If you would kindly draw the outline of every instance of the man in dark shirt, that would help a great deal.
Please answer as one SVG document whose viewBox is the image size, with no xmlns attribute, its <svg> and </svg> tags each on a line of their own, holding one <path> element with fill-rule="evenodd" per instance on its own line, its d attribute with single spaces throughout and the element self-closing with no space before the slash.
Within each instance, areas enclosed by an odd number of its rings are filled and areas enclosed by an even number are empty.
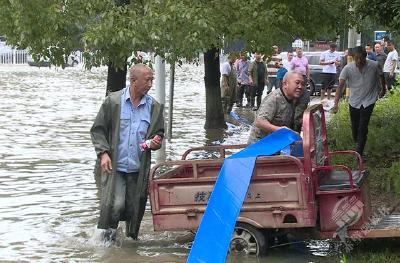
<svg viewBox="0 0 400 263">
<path fill-rule="evenodd" d="M 383 69 L 384 64 L 386 60 L 387 56 L 383 51 L 382 49 L 382 45 L 380 43 L 376 43 L 378 44 L 375 44 L 375 50 L 376 60 L 378 63 L 381 69 Z"/>
<path fill-rule="evenodd" d="M 254 111 L 258 109 L 260 107 L 262 95 L 264 90 L 265 85 L 268 79 L 268 74 L 266 65 L 262 58 L 261 53 L 257 52 L 255 54 L 255 61 L 252 62 L 249 68 L 249 73 L 251 89 L 251 108 L 252 106 Z M 257 104 L 256 105 L 254 104 L 255 100 L 256 96 L 257 97 L 257 101 L 256 99 Z"/>
<path fill-rule="evenodd" d="M 376 61 L 377 60 L 376 55 L 373 51 L 372 45 L 371 44 L 367 44 L 365 47 L 365 49 L 367 53 L 367 58 L 370 60 Z"/>
</svg>

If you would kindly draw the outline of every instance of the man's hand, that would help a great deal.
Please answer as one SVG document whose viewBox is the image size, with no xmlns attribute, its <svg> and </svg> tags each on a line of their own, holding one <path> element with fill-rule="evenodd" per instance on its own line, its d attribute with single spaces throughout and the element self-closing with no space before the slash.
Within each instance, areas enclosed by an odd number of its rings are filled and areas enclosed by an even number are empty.
<svg viewBox="0 0 400 263">
<path fill-rule="evenodd" d="M 332 111 L 335 115 L 338 111 L 338 105 L 339 104 L 335 103 L 332 109 Z"/>
<path fill-rule="evenodd" d="M 390 78 L 393 78 L 394 76 L 394 72 L 390 72 L 389 75 Z"/>
<path fill-rule="evenodd" d="M 379 95 L 379 98 L 383 98 L 386 93 L 386 88 L 382 88 L 382 89 Z"/>
<path fill-rule="evenodd" d="M 107 152 L 105 152 L 100 155 L 100 162 L 101 168 L 103 172 L 111 173 L 112 167 L 112 163 L 110 158 Z"/>
<path fill-rule="evenodd" d="M 162 140 L 163 140 L 161 136 L 157 135 L 151 140 L 150 147 L 150 149 L 155 150 L 157 150 L 161 148 L 162 144 Z"/>
<path fill-rule="evenodd" d="M 300 133 L 296 131 L 295 131 L 292 129 L 286 126 L 281 126 L 277 129 L 281 129 L 284 128 L 288 129 L 297 134 L 300 136 Z"/>
</svg>

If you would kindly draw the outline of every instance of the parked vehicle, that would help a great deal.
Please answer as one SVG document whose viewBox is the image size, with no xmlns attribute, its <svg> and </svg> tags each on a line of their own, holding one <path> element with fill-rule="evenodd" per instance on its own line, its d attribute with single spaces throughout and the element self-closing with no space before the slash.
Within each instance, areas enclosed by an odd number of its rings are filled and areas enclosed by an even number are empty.
<svg viewBox="0 0 400 263">
<path fill-rule="evenodd" d="M 44 67 L 50 67 L 51 65 L 50 61 L 49 60 L 45 60 L 35 61 L 34 60 L 31 55 L 28 55 L 27 62 L 29 66 Z"/>
<path fill-rule="evenodd" d="M 80 52 L 78 51 L 74 51 L 76 52 L 72 52 L 68 57 L 67 62 L 65 65 L 65 67 L 74 67 L 78 65 L 81 61 L 80 60 Z M 42 59 L 38 61 L 34 61 L 34 60 L 31 55 L 28 55 L 27 61 L 30 66 L 45 67 L 49 67 L 51 66 L 51 62 L 50 61 L 46 59 Z"/>
<path fill-rule="evenodd" d="M 13 59 L 12 54 L 12 48 L 6 45 L 5 42 L 1 42 L 0 40 L 0 64 L 11 64 Z"/>
<path fill-rule="evenodd" d="M 289 233 L 316 239 L 339 238 L 355 238 L 359 239 L 368 238 L 400 237 L 400 215 L 387 213 L 381 222 L 374 224 L 370 221 L 371 211 L 368 181 L 368 174 L 364 169 L 362 157 L 354 150 L 330 152 L 328 148 L 324 111 L 321 104 L 309 107 L 304 114 L 303 125 L 303 140 L 295 145 L 301 145 L 305 156 L 288 156 L 280 155 L 258 158 L 247 194 L 230 243 L 230 252 L 261 255 L 265 253 L 275 242 Z M 149 191 L 154 231 L 197 230 L 220 169 L 226 156 L 247 145 L 233 145 L 231 146 L 213 146 L 194 148 L 187 151 L 180 161 L 170 161 L 156 165 L 151 171 Z M 215 159 L 197 160 L 187 160 L 188 154 L 200 151 L 219 153 L 219 157 Z M 349 156 L 354 158 L 357 165 L 353 170 L 345 164 L 339 165 L 332 164 L 332 156 Z"/>
</svg>

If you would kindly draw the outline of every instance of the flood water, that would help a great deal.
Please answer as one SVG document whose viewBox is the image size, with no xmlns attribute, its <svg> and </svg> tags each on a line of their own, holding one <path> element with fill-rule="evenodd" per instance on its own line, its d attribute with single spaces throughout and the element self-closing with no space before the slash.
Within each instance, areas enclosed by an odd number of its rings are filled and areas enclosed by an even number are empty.
<svg viewBox="0 0 400 263">
<path fill-rule="evenodd" d="M 138 241 L 124 240 L 122 247 L 104 245 L 100 240 L 96 226 L 98 215 L 98 202 L 93 174 L 95 155 L 90 139 L 89 130 L 104 97 L 106 82 L 106 67 L 86 71 L 80 68 L 55 69 L 20 66 L 0 65 L 0 177 L 0 261 L 41 262 L 185 262 L 190 246 L 190 234 L 186 232 L 153 232 L 150 210 L 146 212 Z M 231 125 L 226 132 L 206 132 L 203 128 L 205 116 L 205 94 L 203 80 L 203 68 L 190 65 L 184 65 L 176 71 L 173 138 L 166 146 L 166 159 L 177 160 L 187 148 L 213 143 L 233 144 L 246 143 L 249 132 L 249 125 Z M 316 253 L 308 243 L 301 246 L 273 250 L 268 257 L 259 259 L 251 257 L 240 258 L 228 257 L 227 262 L 326 262 L 326 257 L 315 256 L 322 253 L 320 245 Z M 251 119 L 252 111 L 242 111 L 246 118 Z"/>
</svg>

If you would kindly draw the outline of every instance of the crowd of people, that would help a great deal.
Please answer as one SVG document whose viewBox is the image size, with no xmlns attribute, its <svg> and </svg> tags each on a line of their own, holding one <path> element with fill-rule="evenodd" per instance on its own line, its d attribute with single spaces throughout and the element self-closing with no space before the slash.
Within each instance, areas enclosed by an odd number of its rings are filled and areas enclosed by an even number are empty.
<svg viewBox="0 0 400 263">
<path fill-rule="evenodd" d="M 301 131 L 303 113 L 307 107 L 310 100 L 310 95 L 304 87 L 310 77 L 310 66 L 301 48 L 296 48 L 296 56 L 291 52 L 287 52 L 287 57 L 284 61 L 278 55 L 278 48 L 274 46 L 274 53 L 266 62 L 260 53 L 255 53 L 255 59 L 251 63 L 245 52 L 240 54 L 240 58 L 236 60 L 233 55 L 225 67 L 230 69 L 228 76 L 225 71 L 221 71 L 225 84 L 225 89 L 238 90 L 231 93 L 230 105 L 225 113 L 229 113 L 236 101 L 237 107 L 243 107 L 243 100 L 246 96 L 247 106 L 257 111 L 254 124 L 248 142 L 253 143 L 282 127 L 286 127 L 297 132 Z M 382 43 L 376 43 L 372 49 L 372 45 L 360 46 L 347 50 L 343 58 L 336 50 L 336 44 L 332 43 L 326 51 L 321 53 L 319 63 L 322 67 L 322 74 L 323 78 L 321 92 L 321 101 L 325 100 L 325 94 L 329 102 L 333 89 L 338 77 L 339 83 L 335 96 L 332 109 L 335 114 L 338 110 L 338 105 L 345 87 L 350 90 L 348 100 L 352 133 L 356 150 L 362 157 L 367 139 L 369 121 L 375 104 L 379 97 L 383 97 L 387 90 L 391 90 L 395 80 L 395 71 L 397 67 L 398 55 L 392 40 L 386 40 Z M 233 87 L 228 85 L 228 79 L 236 77 Z M 265 84 L 267 87 L 267 96 L 261 100 Z"/>
<path fill-rule="evenodd" d="M 273 46 L 273 52 L 271 56 L 267 58 L 259 52 L 254 52 L 254 59 L 250 60 L 249 55 L 245 52 L 241 52 L 236 58 L 235 54 L 229 54 L 228 61 L 221 65 L 221 93 L 224 113 L 227 114 L 231 111 L 234 104 L 240 108 L 245 107 L 257 111 L 260 106 L 265 87 L 267 87 L 267 94 L 270 94 L 274 89 L 278 89 L 282 87 L 284 75 L 289 71 L 299 71 L 306 77 L 305 81 L 309 78 L 310 72 L 307 59 L 303 54 L 302 48 L 296 48 L 296 56 L 290 51 L 284 59 L 282 57 L 277 46 Z M 243 102 L 246 98 L 246 103 Z"/>
</svg>

